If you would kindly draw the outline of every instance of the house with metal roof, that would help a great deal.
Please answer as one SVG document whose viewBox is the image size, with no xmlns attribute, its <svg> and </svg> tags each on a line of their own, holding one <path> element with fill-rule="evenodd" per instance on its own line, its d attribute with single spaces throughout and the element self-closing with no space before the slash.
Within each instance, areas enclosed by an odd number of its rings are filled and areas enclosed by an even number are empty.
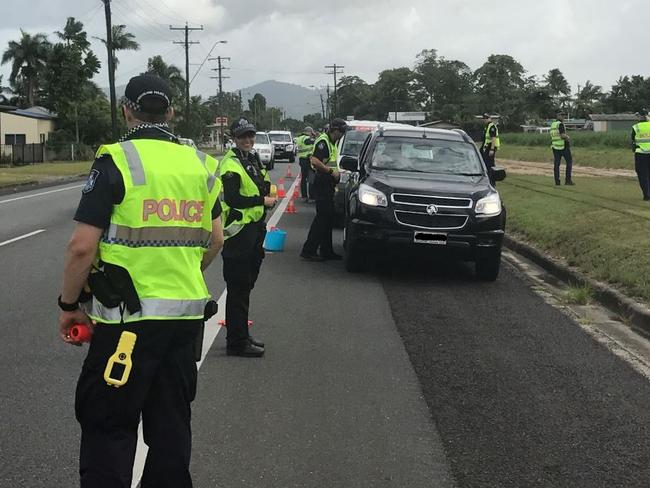
<svg viewBox="0 0 650 488">
<path fill-rule="evenodd" d="M 7 145 L 42 144 L 48 140 L 50 134 L 54 131 L 56 115 L 52 113 L 43 107 L 37 106 L 26 109 L 19 109 L 10 106 L 2 105 L 0 108 L 0 144 Z"/>
<path fill-rule="evenodd" d="M 631 131 L 632 127 L 641 120 L 641 117 L 636 114 L 630 113 L 621 113 L 617 114 L 590 114 L 589 116 L 593 124 L 593 132 Z"/>
</svg>

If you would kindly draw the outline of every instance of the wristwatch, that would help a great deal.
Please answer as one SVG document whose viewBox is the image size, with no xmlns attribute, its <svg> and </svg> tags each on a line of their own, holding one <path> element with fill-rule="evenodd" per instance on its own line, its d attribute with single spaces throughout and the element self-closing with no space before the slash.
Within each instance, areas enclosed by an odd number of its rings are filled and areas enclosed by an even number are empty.
<svg viewBox="0 0 650 488">
<path fill-rule="evenodd" d="M 334 170 L 333 168 L 329 168 L 329 174 L 332 175 L 334 171 Z"/>
<path fill-rule="evenodd" d="M 60 294 L 57 300 L 59 308 L 63 311 L 70 312 L 77 310 L 79 307 L 79 303 L 78 301 L 73 303 L 66 303 L 61 300 L 61 296 Z"/>
</svg>

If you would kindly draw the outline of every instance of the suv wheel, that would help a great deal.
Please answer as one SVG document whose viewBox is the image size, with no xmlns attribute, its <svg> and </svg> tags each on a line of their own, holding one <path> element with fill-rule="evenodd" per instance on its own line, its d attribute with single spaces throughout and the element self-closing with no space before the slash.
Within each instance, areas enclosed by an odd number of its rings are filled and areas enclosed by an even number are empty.
<svg viewBox="0 0 650 488">
<path fill-rule="evenodd" d="M 475 263 L 475 268 L 477 279 L 484 281 L 495 281 L 499 275 L 501 255 L 500 252 L 492 256 L 479 259 L 477 259 Z"/>
</svg>

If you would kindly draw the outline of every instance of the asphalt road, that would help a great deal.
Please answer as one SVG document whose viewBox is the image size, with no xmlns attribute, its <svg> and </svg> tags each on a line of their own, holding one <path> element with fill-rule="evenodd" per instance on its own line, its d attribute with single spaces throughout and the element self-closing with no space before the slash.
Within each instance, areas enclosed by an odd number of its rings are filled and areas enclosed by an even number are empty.
<svg viewBox="0 0 650 488">
<path fill-rule="evenodd" d="M 585 334 L 575 323 L 540 299 L 514 271 L 506 266 L 496 284 L 476 283 L 467 264 L 430 261 L 406 262 L 390 255 L 374 272 L 346 274 L 341 263 L 307 263 L 297 257 L 314 209 L 299 202 L 297 215 L 284 215 L 278 225 L 289 232 L 285 252 L 267 255 L 252 301 L 253 334 L 268 344 L 263 360 L 226 357 L 223 333 L 218 334 L 199 371 L 199 392 L 193 407 L 194 440 L 192 470 L 196 487 L 645 487 L 650 479 L 649 384 L 629 366 Z M 0 348 L 0 487 L 76 486 L 79 430 L 73 415 L 73 394 L 85 350 L 64 345 L 56 338 L 56 297 L 59 291 L 65 245 L 73 226 L 72 219 L 80 188 L 11 201 L 6 200 L 74 186 L 70 185 L 0 198 L 0 292 L 3 306 Z M 209 286 L 216 297 L 224 290 L 219 259 L 208 272 Z M 6 241 L 39 230 L 45 231 L 5 245 Z M 287 169 L 283 163 L 276 165 L 275 178 Z"/>
</svg>

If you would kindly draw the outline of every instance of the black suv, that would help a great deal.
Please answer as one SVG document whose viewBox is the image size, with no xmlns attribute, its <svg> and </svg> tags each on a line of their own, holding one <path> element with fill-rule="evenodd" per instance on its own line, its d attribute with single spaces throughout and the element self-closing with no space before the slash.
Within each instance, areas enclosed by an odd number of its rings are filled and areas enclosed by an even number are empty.
<svg viewBox="0 0 650 488">
<path fill-rule="evenodd" d="M 420 128 L 380 128 L 368 135 L 357 158 L 343 156 L 339 166 L 353 172 L 345 191 L 345 225 L 344 232 L 345 266 L 348 271 L 359 271 L 363 269 L 368 251 L 399 245 L 435 252 L 448 252 L 459 259 L 474 261 L 478 279 L 493 281 L 498 277 L 506 215 L 500 196 L 491 183 L 487 169 L 471 138 L 464 131 Z M 505 169 L 492 168 L 493 181 L 505 179 Z"/>
</svg>

